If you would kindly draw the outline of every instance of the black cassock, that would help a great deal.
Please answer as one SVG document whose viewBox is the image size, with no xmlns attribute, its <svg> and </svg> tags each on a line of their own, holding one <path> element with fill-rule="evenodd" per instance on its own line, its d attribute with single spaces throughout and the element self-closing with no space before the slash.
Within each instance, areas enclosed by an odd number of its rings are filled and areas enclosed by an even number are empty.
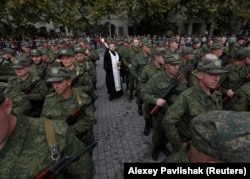
<svg viewBox="0 0 250 179">
<path fill-rule="evenodd" d="M 104 55 L 104 59 L 103 66 L 106 73 L 106 85 L 108 94 L 110 94 L 110 96 L 112 99 L 120 97 L 123 93 L 122 85 L 121 81 L 120 70 L 117 71 L 117 69 L 113 69 L 112 63 L 112 59 L 111 55 L 113 54 L 116 57 L 118 56 L 119 60 L 117 61 L 121 62 L 121 61 L 120 57 L 118 53 L 112 52 L 107 48 L 105 51 Z M 117 89 L 118 86 L 118 91 Z M 112 54 L 110 54 L 111 52 Z M 120 86 L 120 90 L 119 88 Z"/>
</svg>

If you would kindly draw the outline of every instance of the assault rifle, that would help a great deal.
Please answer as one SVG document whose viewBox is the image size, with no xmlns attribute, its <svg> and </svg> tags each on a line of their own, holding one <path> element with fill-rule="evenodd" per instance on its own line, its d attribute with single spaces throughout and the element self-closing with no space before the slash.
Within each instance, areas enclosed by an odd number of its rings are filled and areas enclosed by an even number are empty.
<svg viewBox="0 0 250 179">
<path fill-rule="evenodd" d="M 34 81 L 26 88 L 22 91 L 24 93 L 22 94 L 26 94 L 30 93 L 30 92 L 39 82 L 40 81 L 43 79 L 45 79 L 46 72 L 49 64 L 49 63 L 48 61 L 40 76 L 40 78 Z"/>
<path fill-rule="evenodd" d="M 247 82 L 250 80 L 250 73 L 245 76 L 245 77 L 241 79 L 232 87 L 232 91 L 236 92 L 235 91 L 237 90 Z M 232 106 L 234 105 L 232 103 L 231 105 L 231 100 L 234 99 L 227 96 L 222 100 L 222 102 L 223 110 L 227 110 L 228 109 Z"/>
<path fill-rule="evenodd" d="M 183 79 L 188 77 L 193 69 L 196 68 L 196 67 L 198 63 L 198 59 L 194 59 L 192 62 L 192 64 L 185 69 L 180 73 L 176 79 L 172 81 L 165 91 L 162 96 L 163 99 L 167 100 L 168 97 L 176 91 L 176 87 L 180 84 Z M 158 113 L 160 109 L 160 108 L 161 107 L 156 105 L 150 112 L 151 115 L 155 115 L 155 117 Z"/>
<path fill-rule="evenodd" d="M 42 72 L 40 76 L 41 79 L 45 79 L 46 73 L 49 63 L 48 61 Z"/>
<path fill-rule="evenodd" d="M 65 156 L 58 160 L 56 163 L 45 169 L 33 178 L 36 179 L 53 179 L 60 175 L 66 168 L 74 162 L 78 160 L 90 150 L 96 146 L 98 142 L 98 140 L 95 140 L 95 141 L 85 148 L 75 155 L 71 156 Z"/>
<path fill-rule="evenodd" d="M 90 106 L 91 104 L 95 102 L 95 101 L 98 97 L 99 96 L 95 96 L 89 103 L 85 104 L 82 105 L 71 114 L 67 117 L 66 121 L 69 126 L 70 126 L 76 123 L 78 118 L 86 108 Z"/>
<path fill-rule="evenodd" d="M 22 89 L 23 94 L 29 94 L 32 89 L 41 81 L 41 78 L 40 78 L 36 80 L 31 83 L 28 87 L 23 90 Z"/>
<path fill-rule="evenodd" d="M 91 70 L 93 69 L 91 68 L 89 68 L 89 69 L 79 74 L 73 79 L 71 83 L 71 87 L 73 87 L 78 81 L 85 73 L 90 71 Z"/>
</svg>

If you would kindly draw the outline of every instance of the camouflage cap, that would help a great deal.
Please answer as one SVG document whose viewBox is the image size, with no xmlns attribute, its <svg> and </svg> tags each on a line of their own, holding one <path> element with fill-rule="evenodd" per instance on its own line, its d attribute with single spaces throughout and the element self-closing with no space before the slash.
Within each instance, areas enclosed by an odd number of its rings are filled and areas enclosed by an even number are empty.
<svg viewBox="0 0 250 179">
<path fill-rule="evenodd" d="M 25 66 L 29 66 L 32 65 L 32 61 L 31 56 L 27 56 L 23 57 L 18 57 L 14 62 L 12 67 L 15 69 L 21 69 L 27 67 Z"/>
<path fill-rule="evenodd" d="M 24 40 L 21 44 L 21 47 L 30 47 L 30 46 L 29 42 L 25 41 Z"/>
<path fill-rule="evenodd" d="M 201 39 L 199 38 L 194 38 L 192 41 L 193 44 L 201 43 Z"/>
<path fill-rule="evenodd" d="M 142 46 L 146 46 L 150 48 L 154 47 L 153 46 L 151 42 L 149 42 L 151 41 L 147 39 L 143 39 L 142 42 Z"/>
<path fill-rule="evenodd" d="M 41 41 L 37 41 L 35 46 L 38 47 L 43 46 L 43 43 Z"/>
<path fill-rule="evenodd" d="M 51 83 L 55 82 L 59 82 L 64 80 L 65 79 L 69 79 L 70 77 L 70 73 L 68 69 L 64 67 L 55 67 L 51 68 L 51 71 L 49 75 L 50 77 L 45 81 Z"/>
<path fill-rule="evenodd" d="M 216 59 L 217 60 L 203 60 L 198 63 L 197 70 L 201 72 L 204 72 L 212 74 L 224 73 L 228 71 L 222 69 L 222 66 L 221 61 Z"/>
<path fill-rule="evenodd" d="M 155 55 L 162 56 L 166 55 L 166 48 L 162 47 L 158 47 L 156 48 L 151 51 L 151 55 Z"/>
<path fill-rule="evenodd" d="M 228 40 L 228 44 L 230 45 L 234 45 L 236 43 L 236 39 L 232 38 Z"/>
<path fill-rule="evenodd" d="M 250 50 L 247 48 L 243 48 L 239 50 L 238 50 L 236 54 L 237 58 L 235 59 L 240 60 L 245 59 L 245 58 L 250 56 Z"/>
<path fill-rule="evenodd" d="M 171 37 L 170 39 L 169 37 L 169 42 L 174 42 L 179 43 L 179 40 L 175 37 Z"/>
<path fill-rule="evenodd" d="M 15 56 L 16 52 L 14 49 L 10 48 L 4 48 L 3 50 L 3 54 L 10 54 L 14 56 Z"/>
<path fill-rule="evenodd" d="M 52 40 L 50 43 L 50 45 L 55 46 L 57 46 L 58 45 L 56 40 Z"/>
<path fill-rule="evenodd" d="M 31 56 L 38 56 L 42 55 L 42 52 L 40 50 L 36 49 L 32 49 L 31 52 Z"/>
<path fill-rule="evenodd" d="M 187 47 L 185 48 L 184 48 L 182 52 L 182 56 L 189 55 L 189 54 L 193 54 L 193 48 L 191 47 Z"/>
<path fill-rule="evenodd" d="M 212 111 L 207 113 L 202 114 L 192 119 L 191 124 L 191 128 L 193 135 L 192 142 L 195 147 L 202 152 L 214 158 L 223 162 L 250 162 L 250 122 L 249 124 L 250 116 L 249 112 L 223 111 Z"/>
<path fill-rule="evenodd" d="M 166 54 L 164 60 L 165 64 L 180 64 L 181 61 L 179 55 L 177 54 Z"/>
<path fill-rule="evenodd" d="M 80 46 L 74 48 L 74 52 L 75 54 L 78 53 L 83 53 L 83 55 L 86 51 L 86 49 L 85 49 Z"/>
<path fill-rule="evenodd" d="M 89 44 L 88 40 L 85 38 L 80 38 L 79 40 L 78 38 L 78 43 L 82 43 Z"/>
<path fill-rule="evenodd" d="M 63 56 L 73 56 L 74 54 L 72 50 L 70 49 L 60 49 L 58 53 L 59 58 Z"/>
<path fill-rule="evenodd" d="M 214 50 L 223 50 L 223 45 L 220 43 L 215 43 L 211 48 L 212 52 Z"/>
<path fill-rule="evenodd" d="M 66 43 L 66 41 L 62 39 L 58 39 L 57 42 L 57 43 L 61 45 L 65 45 Z"/>
</svg>

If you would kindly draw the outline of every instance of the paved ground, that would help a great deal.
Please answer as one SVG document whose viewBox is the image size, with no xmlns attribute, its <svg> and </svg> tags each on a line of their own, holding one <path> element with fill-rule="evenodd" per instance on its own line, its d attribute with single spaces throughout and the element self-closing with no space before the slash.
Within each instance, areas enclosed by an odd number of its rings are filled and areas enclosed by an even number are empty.
<svg viewBox="0 0 250 179">
<path fill-rule="evenodd" d="M 124 94 L 121 98 L 111 101 L 108 100 L 108 96 L 105 85 L 105 73 L 103 69 L 103 61 L 102 54 L 100 54 L 100 59 L 97 63 L 97 78 L 98 80 L 96 93 L 99 97 L 96 102 L 96 117 L 98 121 L 94 128 L 95 137 L 100 140 L 100 141 L 94 151 L 93 156 L 96 166 L 96 174 L 95 179 L 123 179 L 123 164 L 129 162 L 136 162 L 140 163 L 147 162 L 154 162 L 151 157 L 151 152 L 153 148 L 153 145 L 151 141 L 152 135 L 152 129 L 149 136 L 143 136 L 144 122 L 143 117 L 139 116 L 137 112 L 137 106 L 134 100 L 129 100 L 129 92 L 124 90 Z M 162 161 L 165 157 L 163 153 L 160 153 L 158 162 Z"/>
</svg>

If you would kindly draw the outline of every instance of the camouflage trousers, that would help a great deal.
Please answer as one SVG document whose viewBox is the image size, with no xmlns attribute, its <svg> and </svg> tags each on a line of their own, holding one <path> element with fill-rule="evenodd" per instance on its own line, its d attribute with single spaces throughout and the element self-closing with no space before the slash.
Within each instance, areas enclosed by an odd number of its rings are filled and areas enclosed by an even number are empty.
<svg viewBox="0 0 250 179">
<path fill-rule="evenodd" d="M 152 123 L 153 131 L 152 141 L 155 147 L 159 147 L 167 143 L 168 141 L 165 134 L 164 130 L 162 126 L 162 122 L 163 114 L 162 116 L 160 112 L 158 115 L 153 117 Z"/>
</svg>

